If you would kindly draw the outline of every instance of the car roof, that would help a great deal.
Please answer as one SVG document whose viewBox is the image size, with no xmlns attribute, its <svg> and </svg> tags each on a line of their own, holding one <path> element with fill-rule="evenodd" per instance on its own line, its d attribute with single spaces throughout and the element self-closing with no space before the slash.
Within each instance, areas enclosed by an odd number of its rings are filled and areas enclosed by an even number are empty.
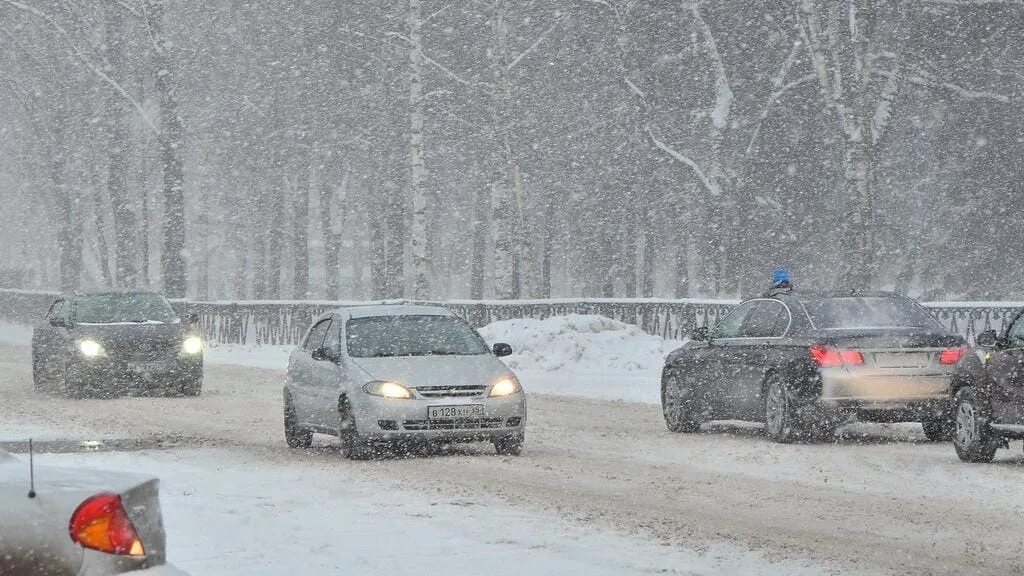
<svg viewBox="0 0 1024 576">
<path fill-rule="evenodd" d="M 838 298 L 865 297 L 886 298 L 890 297 L 903 298 L 907 297 L 899 293 L 884 291 L 871 291 L 849 290 L 847 291 L 796 291 L 778 294 L 771 296 L 771 298 L 782 299 L 788 298 L 799 300 L 820 300 Z"/>
<path fill-rule="evenodd" d="M 399 304 L 394 305 L 373 305 L 351 306 L 341 308 L 338 311 L 352 318 L 391 316 L 455 316 L 452 312 L 445 308 L 438 306 L 410 305 Z"/>
</svg>

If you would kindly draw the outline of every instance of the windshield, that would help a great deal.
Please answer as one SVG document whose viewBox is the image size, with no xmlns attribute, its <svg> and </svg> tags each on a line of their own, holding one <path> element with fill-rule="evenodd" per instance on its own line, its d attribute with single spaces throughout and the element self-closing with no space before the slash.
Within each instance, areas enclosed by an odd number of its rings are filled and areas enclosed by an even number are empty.
<svg viewBox="0 0 1024 576">
<path fill-rule="evenodd" d="M 476 332 L 462 320 L 453 317 L 424 315 L 420 316 L 392 316 L 355 318 L 347 322 L 347 347 L 350 356 L 359 358 L 401 356 L 450 355 L 476 355 L 488 353 L 486 345 Z"/>
<path fill-rule="evenodd" d="M 111 293 L 85 296 L 77 298 L 74 302 L 75 323 L 91 324 L 132 323 L 159 322 L 165 323 L 178 321 L 177 315 L 167 300 L 158 294 L 146 293 L 137 293 L 115 294 Z"/>
<path fill-rule="evenodd" d="M 892 297 L 841 297 L 825 299 L 804 301 L 804 306 L 811 320 L 818 329 L 831 330 L 915 328 L 942 328 L 922 307 L 907 299 Z"/>
</svg>

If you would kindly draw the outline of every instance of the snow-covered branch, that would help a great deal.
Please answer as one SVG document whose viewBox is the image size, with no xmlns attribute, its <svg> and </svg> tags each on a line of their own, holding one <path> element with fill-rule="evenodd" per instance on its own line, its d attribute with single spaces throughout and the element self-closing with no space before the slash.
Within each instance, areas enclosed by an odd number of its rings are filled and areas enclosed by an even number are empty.
<svg viewBox="0 0 1024 576">
<path fill-rule="evenodd" d="M 156 135 L 160 135 L 160 130 L 150 118 L 140 103 L 136 100 L 117 82 L 101 70 L 81 52 L 65 29 L 49 16 L 37 8 L 12 0 L 0 0 L 14 8 L 34 15 L 44 20 L 50 27 L 54 29 L 64 38 L 71 53 L 96 76 L 112 87 L 115 91 L 129 102 L 134 107 L 146 126 Z"/>
<path fill-rule="evenodd" d="M 645 128 L 653 144 L 659 149 L 666 153 L 673 159 L 691 168 L 709 194 L 716 197 L 721 195 L 721 187 L 716 183 L 709 179 L 697 163 L 657 138 L 649 126 Z"/>
</svg>

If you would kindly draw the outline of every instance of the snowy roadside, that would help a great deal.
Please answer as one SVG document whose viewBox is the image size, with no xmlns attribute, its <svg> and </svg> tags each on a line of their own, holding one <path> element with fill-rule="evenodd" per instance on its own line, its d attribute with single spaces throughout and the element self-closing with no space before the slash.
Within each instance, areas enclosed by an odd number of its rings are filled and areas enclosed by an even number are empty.
<svg viewBox="0 0 1024 576">
<path fill-rule="evenodd" d="M 331 452 L 274 460 L 220 450 L 123 452 L 37 455 L 39 463 L 76 467 L 103 467 L 150 474 L 161 478 L 161 499 L 171 561 L 194 576 L 216 575 L 341 574 L 393 574 L 438 573 L 457 575 L 485 572 L 494 576 L 575 574 L 602 575 L 644 574 L 757 575 L 820 575 L 820 568 L 767 560 L 762 555 L 723 544 L 697 552 L 634 536 L 615 533 L 509 505 L 499 497 L 500 485 L 456 496 L 435 487 L 402 485 L 401 479 L 376 480 L 364 469 L 380 467 L 374 462 L 348 465 Z M 451 459 L 491 457 L 450 455 Z"/>
<path fill-rule="evenodd" d="M 660 374 L 665 356 L 683 344 L 679 341 L 666 340 L 643 332 L 635 326 L 596 315 L 568 315 L 539 320 L 528 319 L 501 321 L 481 328 L 480 333 L 488 343 L 503 342 L 511 344 L 515 352 L 504 360 L 517 374 L 527 392 L 553 395 L 649 403 L 658 403 L 660 399 Z M 206 350 L 206 362 L 215 365 L 231 365 L 284 371 L 294 346 L 211 345 Z M 31 327 L 0 323 L 0 342 L 28 346 L 31 340 Z"/>
</svg>

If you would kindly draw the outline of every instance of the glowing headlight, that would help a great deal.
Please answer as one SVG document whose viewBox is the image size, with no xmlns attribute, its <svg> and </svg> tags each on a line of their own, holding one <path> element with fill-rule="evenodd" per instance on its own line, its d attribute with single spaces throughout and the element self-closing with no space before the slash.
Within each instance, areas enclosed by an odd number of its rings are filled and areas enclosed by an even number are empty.
<svg viewBox="0 0 1024 576">
<path fill-rule="evenodd" d="M 101 344 L 94 340 L 88 339 L 86 340 L 82 340 L 78 342 L 78 348 L 82 355 L 89 357 L 96 357 L 104 355 L 106 354 Z"/>
<path fill-rule="evenodd" d="M 496 397 L 507 396 L 519 392 L 521 389 L 518 381 L 514 378 L 505 377 L 499 380 L 493 385 L 489 397 Z"/>
<path fill-rule="evenodd" d="M 386 398 L 403 399 L 413 399 L 413 394 L 409 389 L 399 383 L 387 381 L 374 381 L 364 385 L 364 391 L 372 395 L 381 396 Z"/>
<path fill-rule="evenodd" d="M 201 353 L 203 350 L 203 343 L 200 337 L 196 336 L 190 336 L 183 341 L 182 350 L 185 354 L 193 355 Z"/>
</svg>

